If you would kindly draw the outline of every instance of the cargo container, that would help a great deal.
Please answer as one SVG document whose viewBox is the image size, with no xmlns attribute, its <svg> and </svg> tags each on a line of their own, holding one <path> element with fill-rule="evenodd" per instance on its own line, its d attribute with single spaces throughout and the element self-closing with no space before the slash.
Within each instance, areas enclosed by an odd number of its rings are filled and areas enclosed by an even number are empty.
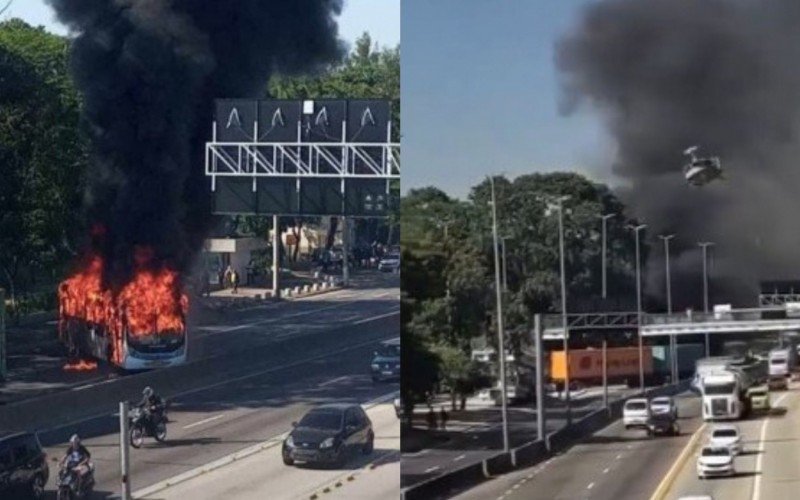
<svg viewBox="0 0 800 500">
<path fill-rule="evenodd" d="M 603 376 L 602 349 L 580 349 L 569 351 L 570 380 L 591 383 L 601 383 Z M 635 378 L 638 384 L 639 368 L 639 347 L 607 348 L 607 358 L 608 378 L 611 382 L 626 380 L 632 383 Z M 551 351 L 549 356 L 550 360 L 550 379 L 557 382 L 563 382 L 566 374 L 564 351 Z M 647 346 L 643 351 L 644 374 L 649 379 L 653 374 L 653 359 L 651 347 Z"/>
</svg>

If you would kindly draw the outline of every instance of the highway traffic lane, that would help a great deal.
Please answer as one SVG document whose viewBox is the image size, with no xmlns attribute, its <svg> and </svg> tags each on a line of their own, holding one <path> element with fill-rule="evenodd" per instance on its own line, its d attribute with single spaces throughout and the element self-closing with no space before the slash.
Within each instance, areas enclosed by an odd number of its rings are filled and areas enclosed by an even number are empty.
<svg viewBox="0 0 800 500">
<path fill-rule="evenodd" d="M 667 499 L 676 499 L 683 495 L 696 494 L 711 494 L 713 498 L 759 500 L 790 498 L 797 496 L 797 488 L 800 483 L 800 451 L 797 446 L 797 441 L 800 437 L 800 417 L 800 392 L 795 386 L 791 391 L 771 393 L 773 412 L 767 416 L 755 416 L 747 420 L 736 422 L 743 437 L 744 453 L 735 459 L 736 477 L 701 480 L 697 478 L 696 467 L 697 454 L 707 440 L 710 424 L 687 460 L 680 465 L 680 471 L 666 495 Z"/>
<path fill-rule="evenodd" d="M 570 500 L 583 499 L 615 500 L 620 499 L 639 500 L 649 498 L 664 475 L 690 439 L 691 434 L 701 425 L 699 397 L 684 393 L 676 398 L 680 416 L 681 436 L 649 439 L 641 430 L 625 430 L 621 421 L 617 421 L 560 454 L 553 457 L 545 462 L 498 477 L 460 494 L 455 498 L 475 500 L 514 499 Z"/>
<path fill-rule="evenodd" d="M 316 493 L 322 498 L 337 496 L 341 498 L 396 498 L 399 494 L 399 423 L 391 402 L 380 404 L 367 410 L 375 433 L 375 452 L 369 456 L 358 456 L 351 459 L 341 468 L 328 468 L 308 466 L 287 466 L 282 463 L 280 442 L 273 447 L 164 490 L 152 494 L 145 497 L 167 500 L 190 498 L 223 498 L 231 500 L 282 499 L 294 499 L 307 498 Z"/>
<path fill-rule="evenodd" d="M 144 487 L 239 450 L 282 434 L 291 428 L 291 422 L 299 419 L 310 406 L 331 401 L 365 402 L 399 388 L 398 384 L 374 384 L 366 373 L 374 344 L 342 354 L 332 354 L 330 358 L 222 385 L 207 391 L 194 392 L 176 399 L 171 411 L 167 443 L 159 444 L 150 439 L 141 450 L 131 450 L 131 479 L 135 488 Z M 119 480 L 117 417 L 109 416 L 103 419 L 93 419 L 73 427 L 41 435 L 50 456 L 60 456 L 70 433 L 75 432 L 87 437 L 86 442 L 97 465 L 98 488 L 114 490 Z"/>
<path fill-rule="evenodd" d="M 195 308 L 190 308 L 189 329 L 189 357 L 194 360 L 232 350 L 247 341 L 263 342 L 265 337 L 279 340 L 294 335 L 307 334 L 322 327 L 312 326 L 306 332 L 302 328 L 304 323 L 315 322 L 315 311 L 322 309 L 319 314 L 326 319 L 333 317 L 336 323 L 346 323 L 349 317 L 355 322 L 376 312 L 399 307 L 399 290 L 391 280 L 381 279 L 375 288 L 345 289 L 315 296 L 253 306 L 243 310 L 231 310 L 208 321 L 198 322 Z M 114 379 L 125 375 L 102 362 L 97 371 L 79 372 L 64 372 L 61 368 L 63 361 L 53 365 L 52 359 L 44 359 L 37 364 L 36 357 L 28 358 L 25 370 L 12 370 L 9 377 L 11 381 L 0 388 L 0 400 L 8 403 L 65 390 L 72 390 L 88 385 Z M 238 339 L 236 345 L 232 345 L 228 336 L 223 336 L 215 341 L 203 341 L 203 333 L 209 328 L 223 329 L 244 324 L 261 322 L 266 321 L 262 327 L 244 328 L 240 330 L 246 335 Z M 55 337 L 55 322 L 44 322 L 43 327 L 51 329 Z"/>
<path fill-rule="evenodd" d="M 403 453 L 401 483 L 404 488 L 462 467 L 469 464 L 478 462 L 495 455 L 502 450 L 501 415 L 498 409 L 490 420 L 478 424 L 487 423 L 491 425 L 477 425 L 472 429 L 467 429 L 453 434 L 459 438 L 413 453 Z M 512 448 L 537 439 L 536 411 L 528 406 L 513 406 L 509 408 L 509 438 Z M 560 406 L 549 406 L 546 410 L 546 427 L 548 433 L 562 428 L 566 423 L 566 412 L 562 401 L 548 399 L 548 406 L 552 403 Z M 578 419 L 603 406 L 601 396 L 595 396 L 573 400 L 572 415 L 573 419 Z M 624 397 L 625 393 L 619 393 L 616 397 Z M 612 396 L 611 401 L 617 399 Z"/>
<path fill-rule="evenodd" d="M 321 357 L 362 344 L 369 344 L 392 335 L 396 336 L 399 329 L 399 313 L 359 324 L 334 325 L 325 330 L 314 330 L 314 336 L 300 336 L 277 339 L 255 346 L 241 345 L 235 350 L 188 363 L 186 365 L 136 374 L 74 389 L 69 392 L 58 392 L 0 407 L 0 428 L 6 429 L 35 430 L 47 429 L 94 416 L 107 415 L 120 399 L 139 399 L 143 385 L 156 385 L 167 398 L 193 389 L 251 374 L 260 371 L 268 371 L 303 360 Z M 55 413 L 49 410 L 54 406 L 59 409 Z"/>
</svg>

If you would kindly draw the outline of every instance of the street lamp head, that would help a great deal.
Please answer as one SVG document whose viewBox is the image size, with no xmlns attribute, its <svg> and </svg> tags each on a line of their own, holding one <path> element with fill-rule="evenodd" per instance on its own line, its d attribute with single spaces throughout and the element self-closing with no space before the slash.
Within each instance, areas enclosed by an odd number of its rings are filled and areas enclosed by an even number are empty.
<svg viewBox="0 0 800 500">
<path fill-rule="evenodd" d="M 676 236 L 673 232 L 673 234 L 661 235 L 657 236 L 663 240 L 669 240 L 675 237 Z"/>
<path fill-rule="evenodd" d="M 609 213 L 607 214 L 603 214 L 596 216 L 598 217 L 604 220 L 604 221 L 609 219 L 618 215 L 617 213 Z"/>
<path fill-rule="evenodd" d="M 628 226 L 627 224 L 628 229 L 632 230 L 637 232 L 646 228 L 647 226 L 647 224 L 642 224 L 634 226 L 629 224 Z"/>
<path fill-rule="evenodd" d="M 715 243 L 711 242 L 698 242 L 698 246 L 703 247 L 715 246 Z"/>
</svg>

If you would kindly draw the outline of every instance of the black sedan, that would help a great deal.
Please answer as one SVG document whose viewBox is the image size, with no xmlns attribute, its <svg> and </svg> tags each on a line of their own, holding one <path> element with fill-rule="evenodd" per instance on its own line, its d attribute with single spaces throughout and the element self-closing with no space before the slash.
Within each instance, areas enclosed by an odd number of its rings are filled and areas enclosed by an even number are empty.
<svg viewBox="0 0 800 500">
<path fill-rule="evenodd" d="M 340 465 L 351 455 L 358 453 L 367 455 L 372 453 L 374 446 L 374 434 L 371 421 L 359 404 L 328 404 L 311 409 L 298 423 L 294 423 L 294 428 L 284 442 L 282 448 L 283 463 L 291 466 L 296 462 Z"/>
</svg>

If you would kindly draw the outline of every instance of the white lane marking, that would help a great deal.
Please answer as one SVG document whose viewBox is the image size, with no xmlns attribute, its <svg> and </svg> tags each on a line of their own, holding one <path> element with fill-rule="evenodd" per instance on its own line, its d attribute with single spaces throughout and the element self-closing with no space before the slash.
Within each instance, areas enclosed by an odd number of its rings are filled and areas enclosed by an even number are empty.
<svg viewBox="0 0 800 500">
<path fill-rule="evenodd" d="M 220 414 L 215 416 L 184 426 L 183 429 L 188 429 L 208 423 L 219 419 L 224 417 L 226 415 L 222 414 Z"/>
<path fill-rule="evenodd" d="M 755 473 L 753 487 L 752 500 L 760 500 L 761 481 L 762 471 L 762 458 L 765 452 L 765 442 L 767 426 L 770 420 L 768 417 L 763 422 L 761 427 L 758 450 L 755 467 Z M 779 404 L 789 393 L 784 393 L 774 401 L 774 405 Z"/>
<path fill-rule="evenodd" d="M 215 327 L 200 327 L 203 328 L 207 328 L 201 336 L 213 335 L 246 329 L 266 324 L 279 322 L 287 319 L 314 314 L 319 312 L 343 307 L 354 304 L 356 302 L 344 302 L 346 303 L 337 304 L 307 311 L 303 311 L 288 315 L 276 317 L 240 325 L 219 328 Z"/>
<path fill-rule="evenodd" d="M 592 489 L 595 484 L 593 481 L 592 483 L 590 483 L 587 487 L 588 490 Z"/>
<path fill-rule="evenodd" d="M 603 474 L 607 474 L 609 472 L 610 468 L 606 468 L 603 470 Z"/>
<path fill-rule="evenodd" d="M 358 325 L 369 322 L 389 317 L 396 315 L 400 313 L 399 309 L 390 312 L 385 314 L 372 317 L 363 319 L 352 323 L 354 325 Z"/>
<path fill-rule="evenodd" d="M 329 380 L 325 382 L 318 384 L 318 387 L 324 387 L 335 384 L 348 379 L 352 377 L 349 375 L 345 375 L 347 376 L 343 376 Z"/>
<path fill-rule="evenodd" d="M 466 456 L 467 455 L 463 454 L 456 457 L 455 457 L 453 461 L 456 462 L 461 460 L 465 458 Z"/>
<path fill-rule="evenodd" d="M 424 471 L 424 473 L 431 473 L 439 469 L 441 467 L 437 465 L 429 468 Z"/>
<path fill-rule="evenodd" d="M 352 345 L 320 355 L 273 367 L 263 370 L 213 383 L 205 386 L 176 393 L 171 396 L 172 401 L 187 395 L 211 389 L 228 384 L 260 376 L 277 371 L 307 364 L 319 360 L 324 359 L 333 355 L 346 353 L 363 347 L 381 342 L 380 340 L 372 340 Z M 118 416 L 118 413 L 109 413 L 104 412 L 85 416 L 72 421 L 41 429 L 37 431 L 40 434 L 74 426 L 80 423 L 95 419 L 111 416 Z M 478 440 L 478 435 L 473 437 Z M 382 398 L 376 398 L 374 402 Z M 366 405 L 372 404 L 369 401 Z M 192 364 L 188 362 L 186 366 Z"/>
</svg>

